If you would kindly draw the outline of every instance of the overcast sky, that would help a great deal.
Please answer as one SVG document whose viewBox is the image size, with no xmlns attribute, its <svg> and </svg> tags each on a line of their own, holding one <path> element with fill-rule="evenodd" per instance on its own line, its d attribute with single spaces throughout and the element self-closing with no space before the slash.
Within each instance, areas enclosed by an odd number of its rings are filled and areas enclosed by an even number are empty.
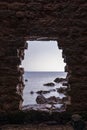
<svg viewBox="0 0 87 130">
<path fill-rule="evenodd" d="M 22 63 L 22 65 L 25 69 L 25 71 L 64 71 L 65 62 L 64 64 L 62 56 L 62 51 L 58 49 L 57 44 L 57 42 L 55 41 L 28 41 L 28 48 L 25 52 L 25 58 Z"/>
</svg>

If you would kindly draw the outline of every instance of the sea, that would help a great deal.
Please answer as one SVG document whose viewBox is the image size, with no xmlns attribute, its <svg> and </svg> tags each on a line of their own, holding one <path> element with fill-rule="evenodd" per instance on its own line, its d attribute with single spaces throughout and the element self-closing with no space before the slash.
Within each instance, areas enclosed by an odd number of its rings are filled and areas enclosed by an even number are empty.
<svg viewBox="0 0 87 130">
<path fill-rule="evenodd" d="M 57 77 L 62 78 L 66 78 L 67 73 L 63 72 L 25 72 L 23 78 L 24 76 L 24 80 L 25 86 L 23 92 L 23 101 L 24 99 L 23 104 L 23 106 L 29 105 L 33 105 L 37 104 L 36 101 L 37 96 L 38 96 L 37 92 L 41 90 L 48 91 L 50 90 L 51 91 L 49 92 L 50 93 L 44 94 L 44 97 L 48 98 L 52 96 L 53 96 L 57 97 L 62 98 L 66 96 L 63 94 L 61 94 L 56 91 L 52 91 L 51 90 L 56 89 L 55 90 L 58 88 L 62 87 L 62 84 L 60 83 L 56 83 L 54 81 L 54 79 L 59 78 Z M 45 86 L 42 84 L 49 83 L 52 82 L 56 84 L 54 85 L 56 86 L 51 87 L 53 86 L 47 87 L 49 86 Z"/>
</svg>

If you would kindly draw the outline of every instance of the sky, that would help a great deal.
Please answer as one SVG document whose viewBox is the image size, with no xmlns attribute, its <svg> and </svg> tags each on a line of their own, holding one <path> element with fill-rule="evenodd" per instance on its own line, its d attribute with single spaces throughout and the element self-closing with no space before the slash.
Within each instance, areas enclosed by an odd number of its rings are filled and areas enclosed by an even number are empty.
<svg viewBox="0 0 87 130">
<path fill-rule="evenodd" d="M 62 50 L 59 50 L 58 45 L 57 47 L 57 42 L 55 41 L 27 41 L 28 43 L 28 48 L 25 52 L 25 57 L 23 61 L 22 62 L 22 67 L 24 67 L 25 71 L 64 71 L 65 63 L 63 61 L 62 54 Z"/>
</svg>

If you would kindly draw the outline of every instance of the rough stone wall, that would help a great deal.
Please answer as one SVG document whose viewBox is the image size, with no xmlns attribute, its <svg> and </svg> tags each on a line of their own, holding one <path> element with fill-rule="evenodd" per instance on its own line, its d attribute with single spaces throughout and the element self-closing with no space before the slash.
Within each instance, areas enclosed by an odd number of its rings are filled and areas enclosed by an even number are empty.
<svg viewBox="0 0 87 130">
<path fill-rule="evenodd" d="M 86 101 L 87 97 L 87 46 L 87 4 L 86 0 L 60 0 L 62 1 L 54 0 L 4 0 L 0 0 L 0 111 L 14 111 L 19 109 L 20 101 L 22 101 L 22 89 L 24 86 L 22 78 L 23 71 L 22 67 L 20 70 L 19 66 L 21 63 L 21 61 L 24 57 L 24 50 L 26 47 L 26 40 L 47 40 L 54 39 L 58 40 L 59 46 L 59 47 L 63 49 L 63 53 L 64 61 L 67 63 L 66 70 L 68 73 L 67 77 L 71 90 L 69 93 L 72 99 L 72 104 L 70 108 L 69 106 L 69 109 L 74 111 L 79 110 L 87 110 L 87 105 Z"/>
<path fill-rule="evenodd" d="M 24 54 L 23 52 L 26 47 L 26 43 L 20 41 L 16 39 L 17 40 L 11 39 L 13 40 L 9 39 L 11 40 L 2 39 L 0 45 L 0 111 L 3 111 L 4 113 L 4 109 L 6 111 L 14 110 L 18 110 L 21 102 L 22 100 L 22 96 L 21 98 L 22 94 L 23 88 L 24 87 L 22 74 L 24 73 L 24 69 L 23 68 L 19 68 L 19 64 L 20 65 L 23 58 L 24 58 Z"/>
</svg>

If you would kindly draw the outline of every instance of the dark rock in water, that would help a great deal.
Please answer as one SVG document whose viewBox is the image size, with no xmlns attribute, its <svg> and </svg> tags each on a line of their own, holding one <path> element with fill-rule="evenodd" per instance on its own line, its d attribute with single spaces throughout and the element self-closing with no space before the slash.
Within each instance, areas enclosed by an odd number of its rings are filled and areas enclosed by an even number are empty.
<svg viewBox="0 0 87 130">
<path fill-rule="evenodd" d="M 41 90 L 36 92 L 38 94 L 46 94 L 51 92 L 49 91 L 45 91 Z"/>
<path fill-rule="evenodd" d="M 59 87 L 61 88 L 57 88 L 57 92 L 61 93 L 65 93 L 66 89 L 67 88 Z"/>
<path fill-rule="evenodd" d="M 68 100 L 68 97 L 63 97 L 62 100 L 64 102 Z"/>
<path fill-rule="evenodd" d="M 66 79 L 62 78 L 57 78 L 53 81 L 57 83 L 58 83 L 66 81 Z"/>
<path fill-rule="evenodd" d="M 38 95 L 40 96 L 37 96 L 36 100 L 37 104 L 43 104 L 47 103 L 47 102 L 46 98 L 42 95 Z"/>
<path fill-rule="evenodd" d="M 60 101 L 59 97 L 52 96 L 48 98 L 46 98 L 42 95 L 38 95 L 40 96 L 37 96 L 36 100 L 37 104 L 46 104 L 44 103 L 51 104 L 55 104 L 60 102 Z"/>
<path fill-rule="evenodd" d="M 26 82 L 29 80 L 25 79 L 25 83 Z"/>
<path fill-rule="evenodd" d="M 63 86 L 68 86 L 68 85 L 67 81 L 66 83 L 62 83 Z"/>
<path fill-rule="evenodd" d="M 31 90 L 30 94 L 34 94 L 33 90 L 32 92 Z"/>
<path fill-rule="evenodd" d="M 55 86 L 55 84 L 51 82 L 51 83 L 42 84 L 45 86 Z"/>
<path fill-rule="evenodd" d="M 47 98 L 47 103 L 50 104 L 54 104 L 59 102 L 59 98 L 54 96 L 50 96 L 52 97 Z"/>
<path fill-rule="evenodd" d="M 49 91 L 51 92 L 55 92 L 57 90 L 55 89 L 50 89 Z"/>
</svg>

